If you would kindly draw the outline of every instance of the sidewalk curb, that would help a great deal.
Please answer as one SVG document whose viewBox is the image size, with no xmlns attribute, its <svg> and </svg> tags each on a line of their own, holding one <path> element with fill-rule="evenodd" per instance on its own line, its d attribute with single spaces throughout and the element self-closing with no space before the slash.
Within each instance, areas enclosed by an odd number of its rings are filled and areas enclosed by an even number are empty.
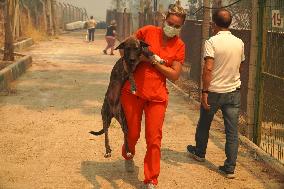
<svg viewBox="0 0 284 189">
<path fill-rule="evenodd" d="M 15 43 L 14 44 L 14 50 L 16 51 L 20 51 L 33 45 L 34 43 L 33 39 L 31 38 L 27 38 L 29 39 L 26 39 L 22 41 Z"/>
<path fill-rule="evenodd" d="M 283 175 L 284 175 L 284 165 L 282 165 L 279 161 L 272 157 L 255 144 L 244 136 L 239 133 L 239 139 L 242 144 L 250 150 L 257 154 L 257 158 L 259 158 L 262 160 L 272 168 L 276 171 Z M 190 99 L 195 105 L 199 105 L 201 104 L 192 98 L 185 92 L 179 87 L 170 81 L 168 79 L 167 82 L 171 86 L 173 87 L 185 97 Z M 223 121 L 219 117 L 215 116 L 214 115 L 214 120 L 223 125 Z M 217 137 L 216 133 L 214 131 L 210 131 L 210 135 L 214 136 L 212 137 Z"/>
<path fill-rule="evenodd" d="M 25 72 L 32 64 L 32 57 L 30 56 L 25 56 L 21 58 L 16 62 L 8 66 L 0 71 L 0 91 L 4 90 L 9 89 L 10 84 Z"/>
</svg>

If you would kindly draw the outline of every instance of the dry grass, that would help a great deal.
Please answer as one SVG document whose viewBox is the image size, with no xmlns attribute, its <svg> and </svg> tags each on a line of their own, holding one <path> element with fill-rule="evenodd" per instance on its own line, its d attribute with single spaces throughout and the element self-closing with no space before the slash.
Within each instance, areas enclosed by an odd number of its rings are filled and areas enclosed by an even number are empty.
<svg viewBox="0 0 284 189">
<path fill-rule="evenodd" d="M 24 29 L 23 33 L 25 37 L 29 37 L 33 39 L 36 42 L 42 41 L 47 39 L 48 37 L 45 32 L 39 31 L 33 26 L 31 24 L 29 25 Z"/>
</svg>

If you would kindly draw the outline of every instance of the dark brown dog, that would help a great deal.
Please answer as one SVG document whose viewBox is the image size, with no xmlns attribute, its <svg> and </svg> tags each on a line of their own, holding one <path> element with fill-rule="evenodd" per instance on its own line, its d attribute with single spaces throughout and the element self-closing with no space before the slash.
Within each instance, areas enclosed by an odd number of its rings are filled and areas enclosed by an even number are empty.
<svg viewBox="0 0 284 189">
<path fill-rule="evenodd" d="M 111 156 L 111 149 L 109 144 L 108 129 L 112 118 L 114 117 L 120 124 L 124 133 L 124 142 L 128 158 L 132 156 L 129 150 L 127 139 L 127 123 L 126 118 L 124 114 L 120 100 L 121 90 L 123 86 L 127 79 L 130 81 L 132 94 L 136 92 L 135 82 L 133 77 L 133 73 L 136 67 L 140 61 L 140 57 L 143 53 L 143 55 L 149 58 L 153 55 L 147 48 L 149 45 L 142 41 L 140 41 L 133 37 L 130 37 L 120 44 L 116 49 L 124 49 L 124 56 L 117 61 L 112 70 L 110 78 L 110 82 L 107 90 L 101 112 L 103 124 L 103 129 L 97 132 L 91 131 L 90 133 L 94 135 L 100 135 L 105 133 L 105 142 L 106 154 L 103 156 L 107 158 Z"/>
</svg>

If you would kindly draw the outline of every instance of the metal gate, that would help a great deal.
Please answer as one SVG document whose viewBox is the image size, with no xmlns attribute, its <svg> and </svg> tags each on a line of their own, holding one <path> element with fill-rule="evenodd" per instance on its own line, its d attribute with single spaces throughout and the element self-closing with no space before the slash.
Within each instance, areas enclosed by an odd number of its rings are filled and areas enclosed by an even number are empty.
<svg viewBox="0 0 284 189">
<path fill-rule="evenodd" d="M 263 0 L 261 6 L 263 6 L 263 38 L 262 53 L 260 53 L 262 61 L 260 71 L 260 82 L 259 84 L 260 88 L 258 96 L 259 100 L 259 110 L 258 114 L 259 132 L 258 143 L 261 148 L 272 156 L 278 159 L 282 163 L 284 164 L 284 0 Z"/>
</svg>

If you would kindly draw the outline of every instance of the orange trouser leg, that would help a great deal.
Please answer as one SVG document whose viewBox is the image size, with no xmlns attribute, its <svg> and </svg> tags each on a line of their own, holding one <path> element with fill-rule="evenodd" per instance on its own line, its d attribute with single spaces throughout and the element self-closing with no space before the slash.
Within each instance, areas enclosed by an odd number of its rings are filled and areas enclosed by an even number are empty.
<svg viewBox="0 0 284 189">
<path fill-rule="evenodd" d="M 147 146 L 147 151 L 144 160 L 144 172 L 145 178 L 144 183 L 152 182 L 153 184 L 157 184 L 158 182 L 157 178 L 158 178 L 160 171 L 161 146 L 162 132 L 162 128 L 164 120 L 167 104 L 167 102 L 147 102 L 145 105 L 144 109 L 145 113 L 145 135 Z"/>
<path fill-rule="evenodd" d="M 128 126 L 128 130 L 127 139 L 129 147 L 130 152 L 134 155 L 135 153 L 135 146 L 140 136 L 141 126 L 142 114 L 143 112 L 144 100 L 130 93 L 122 91 L 121 98 L 122 107 L 125 114 Z M 129 159 L 126 155 L 125 147 L 123 144 L 122 149 L 122 155 L 125 159 Z"/>
</svg>

